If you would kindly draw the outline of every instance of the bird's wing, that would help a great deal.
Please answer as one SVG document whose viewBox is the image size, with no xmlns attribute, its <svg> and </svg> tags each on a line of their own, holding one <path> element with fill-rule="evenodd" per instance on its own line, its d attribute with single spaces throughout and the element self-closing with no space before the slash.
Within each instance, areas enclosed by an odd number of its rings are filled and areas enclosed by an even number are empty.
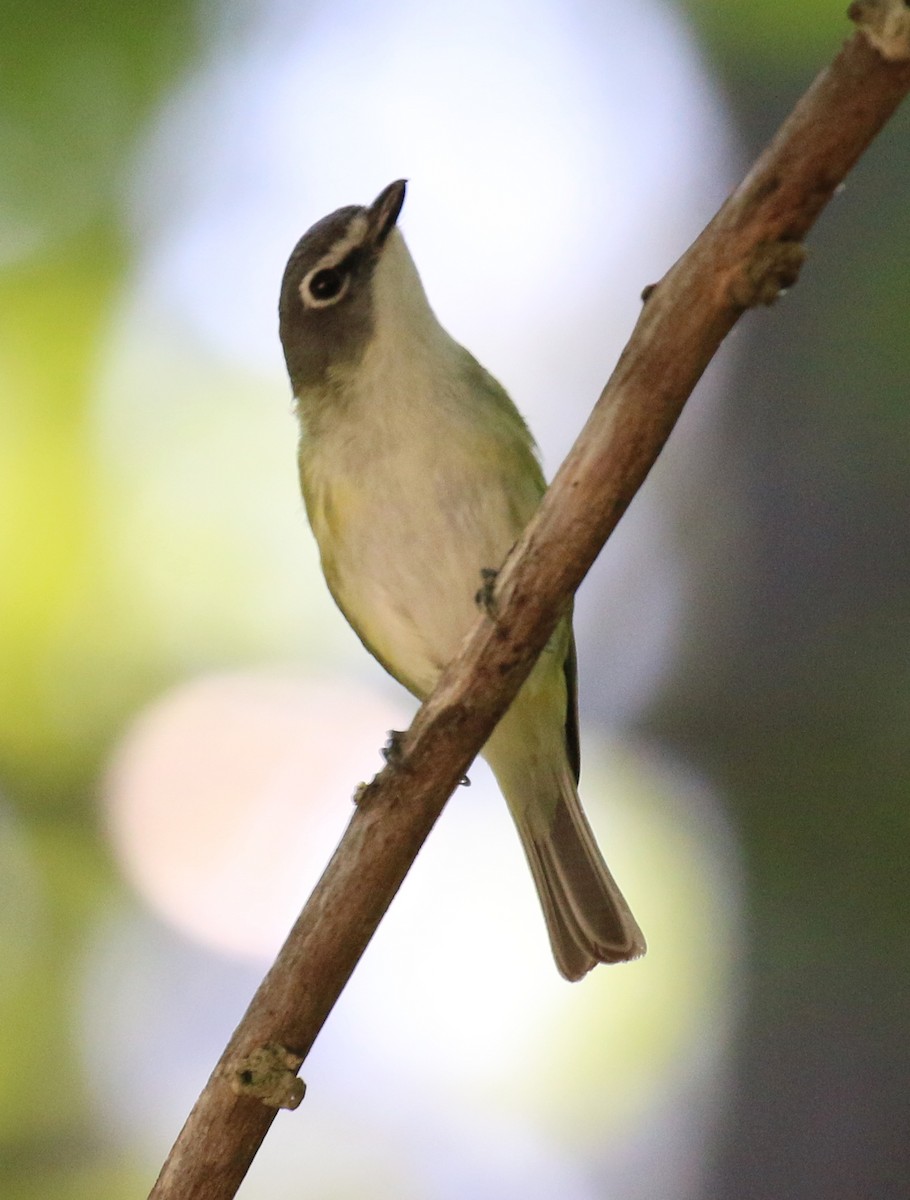
<svg viewBox="0 0 910 1200">
<path fill-rule="evenodd" d="M 571 633 L 564 666 L 567 702 L 565 728 L 566 744 L 568 759 L 577 785 L 580 777 L 580 744 L 577 676 L 577 657 L 574 633 Z M 571 623 L 571 612 L 567 618 Z"/>
</svg>

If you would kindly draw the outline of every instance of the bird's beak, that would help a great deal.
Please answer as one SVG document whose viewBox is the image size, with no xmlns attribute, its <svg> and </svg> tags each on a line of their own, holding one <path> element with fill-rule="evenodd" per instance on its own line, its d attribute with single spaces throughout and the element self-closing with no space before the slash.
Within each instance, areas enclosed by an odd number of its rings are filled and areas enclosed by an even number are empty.
<svg viewBox="0 0 910 1200">
<path fill-rule="evenodd" d="M 386 187 L 377 197 L 367 211 L 369 226 L 369 237 L 376 249 L 380 249 L 397 221 L 404 201 L 406 189 L 406 180 L 397 180 Z"/>
</svg>

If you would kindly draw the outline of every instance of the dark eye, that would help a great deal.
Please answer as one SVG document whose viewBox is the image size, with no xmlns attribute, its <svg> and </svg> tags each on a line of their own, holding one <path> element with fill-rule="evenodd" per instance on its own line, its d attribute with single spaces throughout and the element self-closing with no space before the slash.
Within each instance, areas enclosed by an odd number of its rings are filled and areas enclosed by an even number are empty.
<svg viewBox="0 0 910 1200">
<path fill-rule="evenodd" d="M 325 268 L 315 273 L 309 283 L 309 291 L 314 300 L 321 301 L 328 301 L 339 295 L 345 282 L 344 274 L 336 268 Z"/>
</svg>

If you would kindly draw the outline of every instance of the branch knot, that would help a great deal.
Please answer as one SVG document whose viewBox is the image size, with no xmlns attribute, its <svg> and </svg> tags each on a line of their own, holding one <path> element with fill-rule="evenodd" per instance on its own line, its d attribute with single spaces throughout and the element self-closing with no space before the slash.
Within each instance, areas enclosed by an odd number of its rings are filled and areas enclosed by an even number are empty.
<svg viewBox="0 0 910 1200">
<path fill-rule="evenodd" d="M 855 0 L 850 6 L 847 14 L 870 43 L 887 62 L 900 62 L 910 60 L 910 7 L 905 0 Z"/>
<path fill-rule="evenodd" d="M 737 307 L 745 309 L 759 305 L 772 305 L 785 290 L 795 284 L 807 252 L 801 242 L 781 240 L 759 243 L 740 272 L 732 281 L 730 287 L 730 299 Z"/>
<path fill-rule="evenodd" d="M 277 1043 L 268 1043 L 233 1063 L 226 1073 L 230 1085 L 235 1094 L 259 1099 L 266 1107 L 296 1109 L 305 1095 L 306 1085 L 297 1075 L 303 1059 Z"/>
</svg>

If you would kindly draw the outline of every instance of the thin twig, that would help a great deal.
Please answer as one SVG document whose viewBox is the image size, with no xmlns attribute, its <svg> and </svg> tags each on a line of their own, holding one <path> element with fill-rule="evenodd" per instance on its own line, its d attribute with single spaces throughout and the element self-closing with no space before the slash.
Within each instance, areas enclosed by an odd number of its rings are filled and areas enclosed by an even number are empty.
<svg viewBox="0 0 910 1200">
<path fill-rule="evenodd" d="M 519 688 L 566 605 L 654 463 L 693 388 L 728 331 L 748 306 L 769 302 L 795 281 L 803 255 L 801 240 L 846 174 L 910 89 L 910 41 L 906 5 L 897 0 L 859 0 L 850 13 L 859 23 L 876 22 L 871 41 L 858 32 L 810 88 L 747 177 L 694 244 L 648 295 L 635 331 L 598 403 L 532 522 L 498 577 L 493 598 L 495 617 L 481 613 L 462 649 L 400 743 L 402 752 L 358 796 L 358 807 L 342 841 L 194 1107 L 152 1191 L 150 1200 L 225 1200 L 234 1196 L 279 1107 L 294 1107 L 303 1095 L 297 1072 L 443 806 Z"/>
</svg>

